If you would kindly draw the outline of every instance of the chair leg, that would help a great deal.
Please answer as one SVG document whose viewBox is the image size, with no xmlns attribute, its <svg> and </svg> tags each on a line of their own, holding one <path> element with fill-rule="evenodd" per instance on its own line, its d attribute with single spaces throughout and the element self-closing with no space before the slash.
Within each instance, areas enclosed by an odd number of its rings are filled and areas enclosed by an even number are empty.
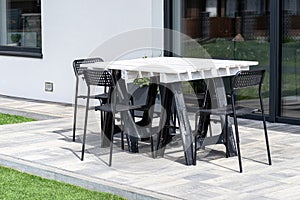
<svg viewBox="0 0 300 200">
<path fill-rule="evenodd" d="M 104 134 L 105 129 L 104 131 L 105 127 L 104 129 L 105 125 L 104 127 L 105 120 L 104 122 L 105 118 L 105 113 L 102 111 L 100 111 L 100 138 L 103 139 L 104 135 Z M 101 104 L 100 105 L 101 107 Z"/>
<path fill-rule="evenodd" d="M 100 123 L 101 121 L 101 126 L 100 127 L 103 132 L 104 126 L 104 119 L 105 115 L 104 115 L 103 111 L 100 111 L 100 116 L 101 118 Z"/>
<path fill-rule="evenodd" d="M 74 112 L 73 119 L 73 142 L 75 142 L 75 136 L 76 128 L 77 114 L 77 95 L 75 98 Z"/>
<path fill-rule="evenodd" d="M 174 116 L 173 120 L 173 124 L 174 128 L 173 126 L 173 132 L 176 133 L 176 125 L 177 113 L 176 106 L 174 106 L 174 113 L 173 118 Z"/>
<path fill-rule="evenodd" d="M 212 137 L 213 136 L 212 133 L 213 133 L 212 130 L 211 122 L 209 122 L 209 126 L 210 136 Z"/>
<path fill-rule="evenodd" d="M 242 173 L 242 162 L 241 158 L 240 143 L 238 128 L 237 119 L 235 112 L 234 110 L 234 122 L 236 137 L 236 142 L 238 153 L 238 159 L 239 163 L 240 173 Z"/>
<path fill-rule="evenodd" d="M 124 133 L 123 129 L 124 127 L 123 121 L 121 118 L 121 149 L 124 150 Z"/>
<path fill-rule="evenodd" d="M 194 147 L 195 145 L 194 152 L 193 161 L 193 165 L 196 165 L 196 161 L 197 149 L 197 142 L 196 138 L 198 137 L 196 137 L 198 130 L 198 122 L 199 124 L 198 119 L 198 115 L 196 112 L 195 117 L 195 133 L 194 140 L 195 144 Z"/>
<path fill-rule="evenodd" d="M 76 124 L 77 120 L 77 112 L 78 96 L 78 83 L 79 85 L 78 81 L 78 77 L 76 80 L 75 96 L 74 110 L 73 121 L 73 143 L 75 140 Z"/>
<path fill-rule="evenodd" d="M 271 165 L 272 165 L 271 156 L 270 150 L 268 137 L 267 130 L 266 122 L 265 118 L 264 109 L 262 97 L 261 92 L 261 86 L 259 89 L 259 95 L 260 103 L 261 111 L 262 115 L 263 123 L 265 138 L 266 145 L 268 158 L 268 164 Z"/>
<path fill-rule="evenodd" d="M 268 137 L 267 131 L 266 122 L 264 115 L 264 112 L 262 112 L 263 122 L 264 129 L 265 139 L 267 151 L 268 159 L 268 164 L 271 165 L 272 165 L 271 156 Z"/>
<path fill-rule="evenodd" d="M 109 160 L 109 164 L 107 165 L 111 166 L 112 164 L 112 160 L 113 146 L 114 131 L 115 122 L 114 124 L 114 115 L 113 113 L 112 120 L 112 125 L 110 139 L 110 151 Z"/>
<path fill-rule="evenodd" d="M 151 152 L 152 158 L 155 158 L 154 149 L 154 144 L 153 137 L 151 134 L 150 138 L 151 148 Z"/>
<path fill-rule="evenodd" d="M 125 132 L 121 131 L 121 149 L 124 150 L 125 149 L 124 146 L 124 133 Z"/>
<path fill-rule="evenodd" d="M 198 122 L 199 124 L 198 119 L 198 115 L 196 112 L 195 117 L 195 133 L 197 133 L 198 129 Z"/>
<path fill-rule="evenodd" d="M 226 143 L 226 158 L 230 157 L 229 156 L 229 137 L 228 122 L 228 115 L 225 115 L 225 129 Z"/>
<path fill-rule="evenodd" d="M 89 87 L 88 90 L 88 95 L 86 105 L 85 117 L 84 128 L 83 138 L 82 145 L 82 152 L 81 159 L 83 162 L 84 158 L 85 146 L 86 138 L 87 126 L 88 118 L 89 102 Z"/>
<path fill-rule="evenodd" d="M 195 136 L 194 139 L 195 146 L 194 151 L 193 161 L 193 165 L 196 165 L 197 151 L 197 136 Z"/>
</svg>

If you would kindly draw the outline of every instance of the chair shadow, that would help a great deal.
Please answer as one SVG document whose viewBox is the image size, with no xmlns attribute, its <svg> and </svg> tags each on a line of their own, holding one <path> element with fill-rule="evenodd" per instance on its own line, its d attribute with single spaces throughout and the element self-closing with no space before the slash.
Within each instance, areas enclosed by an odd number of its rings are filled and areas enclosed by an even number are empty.
<svg viewBox="0 0 300 200">
<path fill-rule="evenodd" d="M 196 161 L 198 165 L 200 161 L 201 162 L 205 162 L 209 164 L 217 166 L 224 169 L 232 171 L 239 172 L 239 171 L 225 166 L 223 165 L 217 164 L 211 161 L 219 160 L 217 159 L 222 159 L 226 158 L 226 155 L 224 151 L 217 150 L 206 147 L 203 149 L 199 150 L 198 149 Z M 178 157 L 178 155 L 174 156 L 171 155 L 173 154 L 177 154 L 182 153 L 183 155 L 183 151 L 180 149 L 172 151 L 164 154 L 164 158 L 181 164 L 186 165 L 186 162 L 184 156 Z"/>
<path fill-rule="evenodd" d="M 226 152 L 218 150 L 213 149 L 206 147 L 202 152 L 198 152 L 197 154 L 198 160 L 197 158 L 196 162 L 205 162 L 227 170 L 232 171 L 239 172 L 239 170 L 237 169 L 233 169 L 226 166 L 222 165 L 212 162 L 212 161 L 220 159 L 222 159 L 226 158 Z M 205 156 L 201 156 L 204 154 L 206 154 Z"/>
<path fill-rule="evenodd" d="M 98 132 L 90 132 L 89 134 L 90 138 L 90 142 L 88 142 L 88 146 L 85 153 L 92 154 L 99 160 L 108 166 L 108 161 L 102 157 L 104 156 L 108 158 L 109 154 L 109 147 L 100 147 L 100 141 Z M 186 166 L 186 163 L 182 148 L 181 142 L 176 140 L 172 143 L 168 144 L 165 152 L 162 158 L 158 157 L 155 159 L 167 159 L 171 161 L 179 163 Z M 206 149 L 198 150 L 197 157 L 197 162 L 205 162 L 229 170 L 233 171 L 237 171 L 222 165 L 210 162 L 217 159 L 221 159 L 225 158 L 225 152 L 205 147 Z M 139 141 L 139 155 L 148 157 L 152 158 L 152 153 L 150 150 L 151 145 L 147 142 Z M 72 137 L 72 129 L 64 129 L 58 130 L 52 132 L 58 134 L 64 138 L 59 139 L 69 142 L 73 142 Z M 114 151 L 123 152 L 130 154 L 133 154 L 128 151 L 127 141 L 124 141 L 125 145 L 124 150 L 121 150 L 121 138 L 117 135 L 114 140 Z M 77 158 L 80 160 L 81 159 L 80 155 L 82 151 L 75 151 L 72 149 L 63 147 L 62 149 L 69 151 Z M 75 143 L 81 143 L 82 141 L 80 135 L 76 135 Z M 242 158 L 246 159 L 265 164 L 263 162 L 255 160 L 248 158 Z"/>
<path fill-rule="evenodd" d="M 59 135 L 63 137 L 64 138 L 60 140 L 65 140 L 69 142 L 73 141 L 72 140 L 71 135 L 72 137 L 71 133 L 72 135 L 72 129 L 60 129 L 62 130 L 58 130 L 52 131 L 52 132 Z M 70 135 L 66 135 L 65 133 L 70 133 Z"/>
<path fill-rule="evenodd" d="M 252 158 L 243 157 L 242 159 L 249 160 L 257 163 L 269 165 L 267 164 L 269 163 L 261 161 L 252 159 Z"/>
<path fill-rule="evenodd" d="M 79 155 L 78 156 L 78 152 L 77 154 L 73 149 L 63 147 L 60 149 L 63 149 L 71 152 L 73 155 L 79 159 L 81 159 Z"/>
<path fill-rule="evenodd" d="M 89 140 L 94 141 L 96 137 L 96 141 L 99 141 L 99 142 L 92 142 L 88 144 L 92 147 L 86 149 L 86 153 L 93 154 L 100 159 L 100 160 L 108 165 L 108 162 L 104 161 L 104 160 L 97 156 L 98 155 L 103 156 L 101 155 L 109 154 L 109 151 L 102 151 L 102 149 L 106 149 L 104 148 L 100 148 L 100 144 L 100 140 L 98 139 L 99 135 L 99 133 L 97 132 L 91 132 L 90 131 L 89 136 L 91 136 Z M 61 136 L 63 138 L 59 138 L 59 140 L 61 140 L 72 143 L 74 142 L 72 136 L 72 129 L 68 128 L 70 129 L 63 129 L 52 131 L 52 132 Z M 77 158 L 80 160 L 81 158 L 81 150 L 77 151 L 74 151 L 74 150 L 70 148 L 62 147 L 62 149 L 63 149 L 70 152 Z M 82 143 L 82 135 L 76 134 L 75 139 L 75 143 Z M 101 152 L 102 153 L 96 153 L 97 151 L 99 152 L 99 150 L 96 151 L 99 147 Z M 80 130 L 83 131 L 83 130 L 84 129 Z"/>
</svg>

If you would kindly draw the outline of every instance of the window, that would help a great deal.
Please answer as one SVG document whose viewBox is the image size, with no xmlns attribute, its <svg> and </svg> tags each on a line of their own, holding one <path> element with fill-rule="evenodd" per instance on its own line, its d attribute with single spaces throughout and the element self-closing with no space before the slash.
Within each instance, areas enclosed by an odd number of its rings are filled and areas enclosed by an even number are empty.
<svg viewBox="0 0 300 200">
<path fill-rule="evenodd" d="M 42 57 L 41 50 L 41 11 L 40 0 L 0 0 L 0 54 L 9 55 L 23 56 L 36 57 Z"/>
</svg>

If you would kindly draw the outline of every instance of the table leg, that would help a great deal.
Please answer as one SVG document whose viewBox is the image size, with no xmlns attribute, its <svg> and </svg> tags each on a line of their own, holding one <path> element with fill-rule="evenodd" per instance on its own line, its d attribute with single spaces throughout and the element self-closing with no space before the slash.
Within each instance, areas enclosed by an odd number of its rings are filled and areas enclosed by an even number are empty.
<svg viewBox="0 0 300 200">
<path fill-rule="evenodd" d="M 102 121 L 104 124 L 100 126 L 101 131 L 100 134 L 100 147 L 102 148 L 109 147 L 111 142 L 110 138 L 111 138 L 112 131 L 113 115 L 112 113 L 104 113 L 103 116 L 104 119 Z M 121 132 L 121 128 L 117 125 L 114 125 L 114 132 L 113 134 Z"/>
<path fill-rule="evenodd" d="M 208 80 L 210 82 L 208 83 L 210 95 L 216 97 L 213 99 L 211 99 L 211 107 L 213 108 L 222 107 L 227 105 L 227 101 L 226 92 L 224 88 L 223 78 L 215 78 Z M 225 116 L 220 116 L 222 130 L 221 134 L 216 136 L 212 136 L 211 138 L 217 138 L 217 142 L 215 139 L 210 140 L 216 143 L 214 144 L 220 144 L 229 145 L 226 147 L 228 150 L 229 156 L 236 156 L 237 154 L 235 145 L 235 141 L 233 135 L 232 127 L 230 121 L 228 123 L 229 143 L 226 143 L 226 131 L 225 120 Z M 212 144 L 208 138 L 206 143 L 204 139 L 204 141 L 202 142 L 203 146 L 210 144 Z"/>
<path fill-rule="evenodd" d="M 162 106 L 161 113 L 159 127 L 159 131 L 157 139 L 157 144 L 156 148 L 155 157 L 160 156 L 158 157 L 163 157 L 166 145 L 167 145 L 168 141 L 170 141 L 171 137 L 169 134 L 170 130 L 170 122 L 172 109 L 170 105 L 172 105 L 173 95 L 172 91 L 164 84 L 160 84 L 159 87 L 161 98 L 161 108 Z"/>
<path fill-rule="evenodd" d="M 110 124 L 114 123 L 112 121 L 112 117 L 113 119 L 112 113 L 104 113 L 104 119 L 102 120 L 104 123 L 104 125 L 101 125 L 101 130 L 100 139 L 101 143 L 100 141 L 100 147 L 109 147 L 110 145 L 111 131 L 112 125 Z"/>
<path fill-rule="evenodd" d="M 187 110 L 185 105 L 181 82 L 177 82 L 175 83 L 169 83 L 164 89 L 164 91 L 161 91 L 162 97 L 162 104 L 164 109 L 162 111 L 162 117 L 166 120 L 160 120 L 165 122 L 164 124 L 160 124 L 161 130 L 158 139 L 157 153 L 161 156 L 163 156 L 166 144 L 170 136 L 169 134 L 170 124 L 171 107 L 173 95 L 175 100 L 175 105 L 177 116 L 179 123 L 179 129 L 181 134 L 183 147 L 186 163 L 188 165 L 193 165 L 193 137 L 191 128 L 188 117 Z"/>
<path fill-rule="evenodd" d="M 191 128 L 188 117 L 187 110 L 185 104 L 183 93 L 182 84 L 181 82 L 175 82 L 177 83 L 172 83 L 171 82 L 170 87 L 173 92 L 175 101 L 175 105 L 179 124 L 179 128 L 182 139 L 183 148 L 185 156 L 186 164 L 188 165 L 192 165 L 193 163 L 193 155 L 194 157 L 193 148 L 193 136 Z"/>
</svg>

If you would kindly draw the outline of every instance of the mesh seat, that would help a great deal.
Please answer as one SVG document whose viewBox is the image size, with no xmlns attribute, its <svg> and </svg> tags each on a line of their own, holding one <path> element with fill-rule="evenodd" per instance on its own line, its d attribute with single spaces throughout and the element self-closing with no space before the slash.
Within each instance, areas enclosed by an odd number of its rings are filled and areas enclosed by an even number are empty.
<svg viewBox="0 0 300 200">
<path fill-rule="evenodd" d="M 85 67 L 81 67 L 81 64 L 86 64 L 91 63 L 102 62 L 104 61 L 100 58 L 88 58 L 86 59 L 82 59 L 74 60 L 73 63 L 73 67 L 76 80 L 75 91 L 74 113 L 73 118 L 73 141 L 75 141 L 76 127 L 77 117 L 77 113 L 78 99 L 87 99 L 87 95 L 79 95 L 78 92 L 80 79 L 81 77 L 83 81 L 84 80 L 83 73 L 86 69 Z M 101 94 L 89 95 L 89 98 L 95 99 L 99 100 L 101 104 L 106 102 L 108 97 L 108 96 L 107 92 L 108 88 L 104 88 L 104 93 Z"/>
<path fill-rule="evenodd" d="M 112 162 L 113 142 L 115 130 L 115 125 L 116 113 L 121 113 L 121 141 L 122 149 L 124 149 L 123 128 L 124 126 L 126 131 L 126 125 L 128 124 L 124 124 L 123 116 L 124 112 L 131 112 L 136 109 L 140 109 L 146 105 L 130 105 L 130 98 L 126 98 L 127 92 L 124 95 L 124 88 L 120 90 L 121 81 L 115 82 L 114 78 L 110 72 L 105 70 L 84 70 L 84 76 L 88 89 L 88 93 L 89 95 L 91 86 L 102 87 L 110 87 L 111 89 L 108 94 L 109 97 L 106 104 L 100 105 L 93 108 L 96 111 L 100 111 L 106 113 L 104 120 L 111 120 L 111 126 L 109 135 L 110 143 L 110 152 L 109 161 L 108 165 L 111 166 Z M 82 153 L 81 160 L 85 159 L 84 158 L 85 145 L 87 128 L 87 121 L 89 102 L 89 97 L 87 103 L 86 116 L 85 120 L 83 140 L 82 147 Z M 129 133 L 132 134 L 137 135 L 141 134 L 140 129 L 135 128 L 136 133 Z M 130 123 L 128 117 L 126 119 L 126 123 Z M 149 130 L 147 134 L 151 134 L 151 130 Z M 106 121 L 105 124 L 107 124 L 106 122 L 110 123 L 110 121 Z M 108 131 L 107 129 L 103 131 Z M 110 113 L 111 119 L 109 116 Z M 150 149 L 153 150 L 153 147 Z"/>
<path fill-rule="evenodd" d="M 257 112 L 261 112 L 264 130 L 266 146 L 268 159 L 268 164 L 271 165 L 271 157 L 268 138 L 267 130 L 264 111 L 261 90 L 265 72 L 265 70 L 255 70 L 251 71 L 241 71 L 236 74 L 233 78 L 231 82 L 230 90 L 230 97 L 231 103 L 225 107 L 210 109 L 201 109 L 197 112 L 196 116 L 197 116 L 204 117 L 210 115 L 221 115 L 225 116 L 226 145 L 226 154 L 228 157 L 228 144 L 229 140 L 228 121 L 228 117 L 233 117 L 234 121 L 236 140 L 237 149 L 240 172 L 242 172 L 242 165 L 240 147 L 239 133 L 238 126 L 237 117 Z M 249 87 L 254 87 L 258 88 L 258 92 L 260 105 L 260 108 L 254 108 L 241 106 L 237 106 L 237 101 L 235 98 L 236 92 L 240 90 Z M 199 135 L 195 134 L 195 149 L 194 164 L 196 164 L 196 152 L 199 147 L 197 145 L 197 140 L 199 139 Z M 198 130 L 198 134 L 202 132 L 202 130 Z M 196 122 L 198 121 L 196 117 Z"/>
</svg>

